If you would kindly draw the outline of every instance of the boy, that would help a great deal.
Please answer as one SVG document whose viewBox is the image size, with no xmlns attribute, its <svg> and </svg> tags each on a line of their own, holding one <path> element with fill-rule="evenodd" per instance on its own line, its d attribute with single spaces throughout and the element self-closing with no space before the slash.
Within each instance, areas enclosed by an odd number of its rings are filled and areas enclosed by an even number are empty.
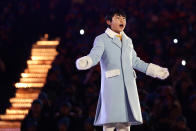
<svg viewBox="0 0 196 131">
<path fill-rule="evenodd" d="M 143 123 L 137 89 L 136 82 L 136 75 L 134 69 L 135 69 L 155 78 L 166 79 L 169 75 L 167 68 L 163 68 L 157 65 L 150 63 L 150 64 L 143 61 L 138 57 L 133 47 L 132 41 L 123 31 L 126 25 L 126 15 L 122 10 L 118 9 L 113 9 L 106 15 L 106 22 L 109 26 L 104 33 L 100 35 L 95 38 L 94 45 L 89 54 L 76 60 L 76 66 L 78 70 L 85 70 L 90 68 L 96 65 L 100 60 L 101 72 L 101 88 L 94 123 L 95 126 L 103 126 L 103 131 L 113 131 L 115 128 L 119 131 L 130 131 L 130 125 L 137 125 Z"/>
</svg>

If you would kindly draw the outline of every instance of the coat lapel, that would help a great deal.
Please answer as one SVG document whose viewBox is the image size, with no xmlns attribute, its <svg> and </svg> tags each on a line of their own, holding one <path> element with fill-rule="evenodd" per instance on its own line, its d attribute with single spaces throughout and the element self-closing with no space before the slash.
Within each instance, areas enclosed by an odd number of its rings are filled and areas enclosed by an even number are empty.
<svg viewBox="0 0 196 131">
<path fill-rule="evenodd" d="M 129 50 L 129 48 L 132 49 L 133 47 L 132 42 L 131 44 L 127 36 L 125 35 L 127 34 L 123 34 L 122 39 L 122 43 L 124 51 L 125 50 Z"/>
<path fill-rule="evenodd" d="M 120 48 L 122 47 L 121 41 L 118 39 L 120 38 L 114 37 L 112 41 L 112 42 Z"/>
<path fill-rule="evenodd" d="M 122 36 L 122 42 L 123 46 L 127 47 L 126 46 L 126 42 L 127 44 L 125 36 L 123 34 Z"/>
<path fill-rule="evenodd" d="M 109 28 L 107 28 L 105 32 L 112 40 L 112 42 L 120 48 L 121 48 L 122 44 L 121 46 L 121 41 L 116 37 L 117 33 L 116 33 Z"/>
<path fill-rule="evenodd" d="M 127 38 L 128 38 L 124 32 L 123 31 L 119 34 L 122 34 L 122 43 L 119 39 L 119 38 L 116 37 L 117 33 L 113 31 L 109 28 L 107 28 L 105 32 L 111 39 L 112 37 L 112 42 L 120 48 L 122 48 L 122 44 L 125 44 L 123 46 L 127 47 L 126 46 L 127 42 Z"/>
<path fill-rule="evenodd" d="M 128 47 L 127 47 L 129 42 L 128 41 L 127 37 L 123 34 L 122 36 L 122 40 L 123 48 L 124 51 L 128 49 Z"/>
</svg>

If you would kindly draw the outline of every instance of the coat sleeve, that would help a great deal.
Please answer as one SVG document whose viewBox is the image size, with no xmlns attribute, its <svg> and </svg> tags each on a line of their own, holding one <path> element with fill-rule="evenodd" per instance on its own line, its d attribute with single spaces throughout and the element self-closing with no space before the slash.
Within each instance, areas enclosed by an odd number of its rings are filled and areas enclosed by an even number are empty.
<svg viewBox="0 0 196 131">
<path fill-rule="evenodd" d="M 90 52 L 87 56 L 88 56 L 92 59 L 92 63 L 91 67 L 96 65 L 100 60 L 103 54 L 104 50 L 104 43 L 102 38 L 100 37 L 96 37 L 94 41 L 93 47 Z"/>
</svg>

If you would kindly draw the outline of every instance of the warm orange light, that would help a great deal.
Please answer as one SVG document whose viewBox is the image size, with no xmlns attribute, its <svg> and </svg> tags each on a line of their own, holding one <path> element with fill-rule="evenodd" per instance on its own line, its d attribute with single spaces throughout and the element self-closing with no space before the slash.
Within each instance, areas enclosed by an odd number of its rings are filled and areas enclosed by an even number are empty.
<svg viewBox="0 0 196 131">
<path fill-rule="evenodd" d="M 47 73 L 48 71 L 48 69 L 25 69 L 25 71 L 23 72 L 28 73 Z"/>
<path fill-rule="evenodd" d="M 21 123 L 20 121 L 0 121 L 1 126 L 0 127 L 1 127 L 0 130 L 1 131 L 20 131 Z"/>
<path fill-rule="evenodd" d="M 38 78 L 42 77 L 46 77 L 47 75 L 47 73 L 22 73 L 21 76 L 26 78 L 27 77 L 35 77 L 37 78 L 40 77 Z"/>
<path fill-rule="evenodd" d="M 33 52 L 32 51 L 31 56 L 55 56 L 59 53 L 57 52 L 53 52 L 55 51 L 51 52 Z"/>
<path fill-rule="evenodd" d="M 23 83 L 31 82 L 29 83 L 33 82 L 44 83 L 46 82 L 46 78 L 20 78 L 20 82 L 22 83 L 25 82 Z"/>
<path fill-rule="evenodd" d="M 20 120 L 24 119 L 25 115 L 21 114 L 23 115 L 0 115 L 0 119 L 5 120 Z"/>
<path fill-rule="evenodd" d="M 11 98 L 10 101 L 12 103 L 32 103 L 33 99 L 28 99 L 30 98 L 26 99 L 16 98 Z"/>
<path fill-rule="evenodd" d="M 39 88 L 44 86 L 44 83 L 16 83 L 15 86 L 17 88 L 31 88 L 29 87 Z"/>
<path fill-rule="evenodd" d="M 40 45 L 58 45 L 59 43 L 59 41 L 39 41 L 35 44 Z"/>
<path fill-rule="evenodd" d="M 47 39 L 48 39 L 49 35 L 46 33 L 45 35 L 44 33 L 44 38 Z"/>
<path fill-rule="evenodd" d="M 23 120 L 26 114 L 28 114 L 30 108 L 33 101 L 33 100 L 37 99 L 42 87 L 44 86 L 48 72 L 48 70 L 52 67 L 51 65 L 53 61 L 58 53 L 56 50 L 56 46 L 60 43 L 57 40 L 53 41 L 44 41 L 48 39 L 48 35 L 47 33 L 44 37 L 43 41 L 39 41 L 32 46 L 31 55 L 31 59 L 27 61 L 27 65 L 28 65 L 23 74 L 22 72 L 21 75 L 20 82 L 14 84 L 17 89 L 16 92 L 15 97 L 14 97 L 10 99 L 11 107 L 8 109 L 6 109 L 6 114 L 4 115 L 0 115 L 0 119 L 3 120 L 8 121 L 19 121 Z M 16 122 L 15 127 L 17 126 L 18 127 L 17 123 Z M 13 123 L 14 126 L 14 122 Z"/>
<path fill-rule="evenodd" d="M 51 65 L 53 61 L 51 60 L 28 60 L 27 63 L 29 65 L 33 65 L 42 64 Z"/>
<path fill-rule="evenodd" d="M 21 93 L 16 93 L 16 98 L 29 98 L 36 99 L 38 97 L 39 93 L 39 92 L 35 93 L 27 93 L 29 94 Z"/>
<path fill-rule="evenodd" d="M 34 60 L 54 60 L 55 56 L 31 56 L 31 59 Z"/>
<path fill-rule="evenodd" d="M 43 53 L 56 53 L 56 49 L 55 48 L 43 49 L 38 48 L 34 48 L 33 50 L 32 48 L 32 53 L 36 52 Z"/>
<path fill-rule="evenodd" d="M 12 107 L 19 108 L 30 108 L 31 107 L 31 103 L 12 103 Z"/>
<path fill-rule="evenodd" d="M 6 114 L 28 114 L 28 109 L 6 109 Z"/>
<path fill-rule="evenodd" d="M 42 68 L 45 69 L 43 68 L 47 69 L 51 68 L 51 65 L 47 65 L 43 64 L 44 65 L 28 65 L 28 68 L 32 68 L 37 69 L 35 68 L 40 69 Z"/>
</svg>

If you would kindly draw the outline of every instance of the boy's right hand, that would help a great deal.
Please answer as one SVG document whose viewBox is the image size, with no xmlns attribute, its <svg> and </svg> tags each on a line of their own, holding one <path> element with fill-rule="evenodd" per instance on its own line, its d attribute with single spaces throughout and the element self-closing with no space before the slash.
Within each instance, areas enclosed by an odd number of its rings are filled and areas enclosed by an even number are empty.
<svg viewBox="0 0 196 131">
<path fill-rule="evenodd" d="M 76 60 L 76 66 L 78 70 L 85 70 L 90 68 L 92 64 L 92 60 L 89 56 L 86 56 L 82 57 Z"/>
<path fill-rule="evenodd" d="M 83 59 L 79 59 L 78 62 L 78 67 L 81 68 L 85 68 L 87 65 L 87 60 Z"/>
</svg>

